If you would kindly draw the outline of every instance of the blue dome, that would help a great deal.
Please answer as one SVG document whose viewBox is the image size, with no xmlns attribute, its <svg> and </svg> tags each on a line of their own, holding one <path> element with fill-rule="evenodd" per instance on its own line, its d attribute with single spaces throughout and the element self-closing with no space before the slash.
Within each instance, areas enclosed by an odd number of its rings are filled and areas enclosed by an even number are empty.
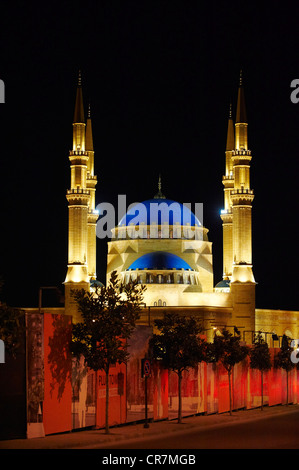
<svg viewBox="0 0 299 470">
<path fill-rule="evenodd" d="M 192 268 L 185 261 L 178 256 L 168 252 L 156 251 L 157 252 L 152 252 L 144 255 L 139 258 L 132 263 L 128 269 L 133 269 L 131 270 L 140 269 L 155 269 L 159 270 L 174 269 L 183 269 L 187 270 Z"/>
<path fill-rule="evenodd" d="M 142 224 L 149 225 L 154 224 L 163 225 L 161 224 L 173 225 L 177 224 L 182 225 L 201 226 L 200 221 L 188 207 L 178 202 L 169 199 L 159 198 L 152 198 L 141 203 L 137 203 L 131 208 L 128 211 L 122 218 L 119 223 L 119 226 L 123 225 L 128 227 L 131 223 L 136 226 Z"/>
</svg>

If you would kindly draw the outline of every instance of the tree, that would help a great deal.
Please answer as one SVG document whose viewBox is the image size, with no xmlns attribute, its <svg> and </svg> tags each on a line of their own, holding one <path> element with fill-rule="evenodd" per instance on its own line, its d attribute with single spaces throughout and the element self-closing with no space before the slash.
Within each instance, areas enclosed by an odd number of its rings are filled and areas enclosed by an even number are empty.
<svg viewBox="0 0 299 470">
<path fill-rule="evenodd" d="M 198 362 L 204 361 L 205 353 L 205 340 L 201 339 L 199 336 L 202 331 L 202 327 L 194 317 L 189 317 L 173 313 L 164 313 L 163 319 L 158 319 L 154 322 L 159 331 L 159 334 L 154 334 L 149 343 L 151 353 L 154 359 L 160 360 L 164 368 L 175 372 L 178 376 L 178 392 L 179 396 L 178 411 L 178 423 L 182 423 L 182 403 L 181 390 L 182 374 L 184 370 L 197 366 Z"/>
<path fill-rule="evenodd" d="M 264 372 L 270 370 L 272 366 L 270 354 L 269 350 L 268 345 L 264 340 L 260 331 L 259 333 L 255 335 L 252 349 L 250 351 L 250 366 L 252 369 L 256 369 L 260 371 L 261 375 L 261 410 L 263 410 L 263 376 Z"/>
<path fill-rule="evenodd" d="M 9 306 L 5 303 L 0 303 L 0 339 L 4 341 L 5 347 L 5 352 L 9 354 L 13 357 L 15 357 L 17 352 L 22 344 L 24 344 L 24 334 L 26 329 L 25 324 L 25 316 L 23 311 L 19 309 Z"/>
<path fill-rule="evenodd" d="M 285 370 L 286 372 L 286 380 L 287 400 L 287 404 L 288 406 L 289 398 L 289 381 L 288 377 L 289 373 L 293 368 L 296 365 L 292 362 L 291 357 L 291 355 L 293 351 L 293 349 L 290 345 L 290 343 L 291 339 L 287 336 L 284 334 L 282 338 L 281 348 L 280 349 L 275 358 L 275 362 L 274 364 L 276 368 L 281 368 Z"/>
<path fill-rule="evenodd" d="M 86 365 L 90 368 L 95 371 L 103 370 L 106 375 L 106 401 L 105 424 L 105 432 L 109 434 L 109 369 L 111 365 L 118 363 L 126 363 L 129 356 L 127 349 L 127 341 L 131 334 L 140 315 L 141 304 L 145 287 L 135 282 L 127 284 L 122 283 L 118 278 L 117 273 L 113 271 L 108 286 L 96 287 L 94 292 L 90 292 L 83 290 L 74 291 L 73 296 L 76 301 L 83 320 L 73 326 L 72 352 L 78 358 L 83 356 Z"/>
<path fill-rule="evenodd" d="M 233 369 L 235 365 L 243 360 L 247 357 L 249 350 L 247 346 L 241 344 L 241 340 L 240 333 L 235 327 L 235 335 L 231 334 L 225 327 L 220 335 L 215 334 L 213 343 L 209 343 L 208 358 L 210 362 L 219 362 L 223 365 L 226 370 L 228 374 L 229 384 L 229 397 L 230 415 L 232 415 L 232 384 L 231 377 Z"/>
</svg>

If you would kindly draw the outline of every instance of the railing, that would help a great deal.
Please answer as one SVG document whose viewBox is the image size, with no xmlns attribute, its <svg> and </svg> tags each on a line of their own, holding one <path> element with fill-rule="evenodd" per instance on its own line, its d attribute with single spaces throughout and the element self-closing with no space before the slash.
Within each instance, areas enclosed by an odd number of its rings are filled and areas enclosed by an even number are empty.
<svg viewBox="0 0 299 470">
<path fill-rule="evenodd" d="M 67 190 L 67 194 L 84 194 L 89 195 L 90 193 L 90 191 L 86 189 L 82 189 L 79 188 L 75 189 L 71 189 Z"/>
<path fill-rule="evenodd" d="M 82 150 L 71 150 L 70 153 L 70 155 L 83 156 L 88 156 L 87 152 Z"/>
<path fill-rule="evenodd" d="M 241 150 L 234 150 L 232 151 L 232 155 L 249 155 L 250 157 L 251 153 L 251 150 L 247 150 L 243 149 Z"/>
<path fill-rule="evenodd" d="M 231 191 L 231 195 L 238 194 L 253 194 L 253 190 L 251 189 L 247 189 L 243 188 L 241 189 L 236 189 Z"/>
</svg>

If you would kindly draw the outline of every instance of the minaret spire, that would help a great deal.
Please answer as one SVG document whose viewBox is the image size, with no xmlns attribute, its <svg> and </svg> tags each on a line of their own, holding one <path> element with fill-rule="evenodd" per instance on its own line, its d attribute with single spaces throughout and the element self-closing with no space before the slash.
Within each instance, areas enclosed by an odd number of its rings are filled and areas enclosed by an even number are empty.
<svg viewBox="0 0 299 470">
<path fill-rule="evenodd" d="M 86 136 L 85 140 L 86 140 L 85 144 L 87 152 L 88 151 L 92 151 L 94 150 L 93 143 L 92 127 L 91 120 L 91 114 L 90 103 L 88 106 L 87 120 L 86 125 Z"/>
<path fill-rule="evenodd" d="M 228 123 L 227 136 L 226 147 L 226 151 L 230 151 L 234 150 L 235 139 L 234 136 L 234 125 L 232 117 L 232 103 L 230 103 L 229 112 Z"/>
<path fill-rule="evenodd" d="M 246 111 L 245 98 L 243 82 L 243 73 L 241 69 L 240 74 L 237 103 L 236 118 L 236 140 L 235 145 L 236 149 L 241 149 L 248 150 L 247 133 L 247 115 Z"/>
<path fill-rule="evenodd" d="M 82 87 L 82 81 L 81 72 L 79 69 L 78 76 L 77 88 L 75 106 L 73 123 L 85 123 L 84 112 L 83 98 Z"/>
<path fill-rule="evenodd" d="M 158 193 L 153 197 L 156 199 L 165 199 L 165 197 L 162 192 L 161 190 L 162 186 L 161 178 L 161 174 L 159 174 L 158 185 Z"/>
<path fill-rule="evenodd" d="M 96 279 L 96 223 L 98 218 L 98 214 L 95 208 L 95 196 L 97 181 L 97 177 L 94 173 L 94 150 L 92 130 L 91 111 L 89 103 L 88 108 L 86 128 L 86 151 L 88 155 L 87 168 L 87 178 L 86 182 L 88 191 L 89 189 L 90 197 L 88 215 L 88 233 L 87 254 L 88 274 L 91 280 Z"/>
<path fill-rule="evenodd" d="M 222 179 L 222 181 L 224 188 L 224 208 L 221 212 L 222 225 L 223 229 L 223 280 L 230 280 L 232 273 L 233 257 L 233 243 L 232 232 L 233 228 L 232 221 L 232 209 L 231 192 L 234 186 L 234 178 L 232 156 L 235 144 L 234 139 L 234 125 L 232 115 L 232 104 L 230 103 L 228 120 L 227 135 L 225 158 L 225 174 Z"/>
</svg>

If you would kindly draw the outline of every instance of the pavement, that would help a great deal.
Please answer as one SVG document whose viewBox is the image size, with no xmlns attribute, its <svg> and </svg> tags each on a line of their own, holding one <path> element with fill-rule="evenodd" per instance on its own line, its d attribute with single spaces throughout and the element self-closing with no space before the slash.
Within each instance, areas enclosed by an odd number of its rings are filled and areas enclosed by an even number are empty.
<svg viewBox="0 0 299 470">
<path fill-rule="evenodd" d="M 105 430 L 101 429 L 94 429 L 75 431 L 47 436 L 43 438 L 6 440 L 0 441 L 0 449 L 86 449 L 105 448 L 121 442 L 123 444 L 127 441 L 137 440 L 172 434 L 178 438 L 180 434 L 193 429 L 197 431 L 203 431 L 209 428 L 222 426 L 233 425 L 238 423 L 274 417 L 283 414 L 292 413 L 299 410 L 299 404 L 281 405 L 271 407 L 265 406 L 263 411 L 259 408 L 248 410 L 244 410 L 234 411 L 232 416 L 228 413 L 183 417 L 183 424 L 178 424 L 176 420 L 167 420 L 150 422 L 148 428 L 144 428 L 144 423 L 130 424 L 114 427 L 110 427 L 110 434 L 105 434 Z"/>
</svg>

